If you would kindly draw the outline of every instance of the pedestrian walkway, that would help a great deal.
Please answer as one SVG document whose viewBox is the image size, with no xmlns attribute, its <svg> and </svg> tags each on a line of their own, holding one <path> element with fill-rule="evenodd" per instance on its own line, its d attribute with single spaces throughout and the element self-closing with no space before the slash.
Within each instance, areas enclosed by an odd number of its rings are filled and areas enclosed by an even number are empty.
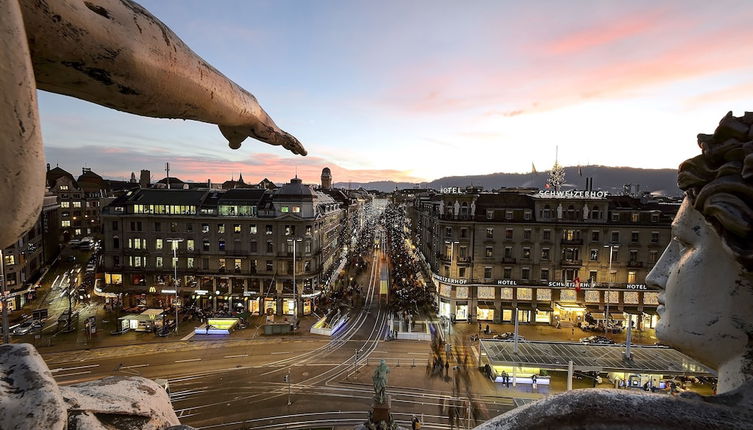
<svg viewBox="0 0 753 430">
<path fill-rule="evenodd" d="M 605 336 L 613 340 L 617 343 L 626 343 L 626 332 L 617 334 L 589 331 L 585 331 L 577 327 L 561 328 L 540 324 L 519 324 L 519 334 L 527 340 L 535 340 L 558 341 L 578 342 L 580 338 L 595 335 Z M 477 335 L 481 338 L 492 338 L 494 334 L 509 332 L 514 332 L 514 324 L 508 323 L 500 324 L 481 322 L 481 331 L 478 323 L 456 322 L 451 328 L 451 336 L 456 337 L 460 336 L 469 339 L 471 335 Z M 636 344 L 651 345 L 656 344 L 657 340 L 654 329 L 647 329 L 642 331 L 634 330 L 632 334 L 632 343 Z M 488 325 L 490 334 L 484 333 Z"/>
</svg>

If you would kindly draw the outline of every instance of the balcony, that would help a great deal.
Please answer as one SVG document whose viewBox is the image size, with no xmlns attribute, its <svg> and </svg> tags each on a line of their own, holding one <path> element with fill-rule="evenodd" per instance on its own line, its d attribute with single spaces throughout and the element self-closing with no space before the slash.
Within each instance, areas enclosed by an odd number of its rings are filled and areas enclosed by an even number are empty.
<svg viewBox="0 0 753 430">
<path fill-rule="evenodd" d="M 644 262 L 632 260 L 627 262 L 627 267 L 632 268 L 641 268 L 644 266 Z"/>
<path fill-rule="evenodd" d="M 512 257 L 503 257 L 502 259 L 502 263 L 509 264 L 515 264 L 516 262 L 516 258 Z"/>
<path fill-rule="evenodd" d="M 564 245 L 583 245 L 583 239 L 579 238 L 575 239 L 570 239 L 562 238 L 561 240 L 561 244 Z"/>
<path fill-rule="evenodd" d="M 458 257 L 457 260 L 458 264 L 469 264 L 472 262 L 472 258 L 470 257 Z"/>
<path fill-rule="evenodd" d="M 560 262 L 561 266 L 582 266 L 582 260 L 566 259 L 562 259 Z"/>
<path fill-rule="evenodd" d="M 450 263 L 451 261 L 450 257 L 447 255 L 442 254 L 438 253 L 437 256 L 437 258 L 441 261 L 445 263 Z"/>
</svg>

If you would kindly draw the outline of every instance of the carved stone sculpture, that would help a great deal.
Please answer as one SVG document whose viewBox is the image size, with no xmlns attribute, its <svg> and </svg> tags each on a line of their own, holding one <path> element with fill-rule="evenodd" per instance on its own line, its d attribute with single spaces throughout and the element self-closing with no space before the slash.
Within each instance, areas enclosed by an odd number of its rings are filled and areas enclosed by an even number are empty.
<svg viewBox="0 0 753 430">
<path fill-rule="evenodd" d="M 0 199 L 8 203 L 0 213 L 0 249 L 8 246 L 34 223 L 42 203 L 44 180 L 44 161 L 35 92 L 37 88 L 75 97 L 115 109 L 143 116 L 188 119 L 217 124 L 233 149 L 238 148 L 248 136 L 273 145 L 281 145 L 296 154 L 306 155 L 306 151 L 296 138 L 280 129 L 260 106 L 255 97 L 216 70 L 197 55 L 164 24 L 139 5 L 129 0 L 7 0 L 0 3 L 0 131 Z"/>
<path fill-rule="evenodd" d="M 713 135 L 699 134 L 698 141 L 703 153 L 684 162 L 679 169 L 678 184 L 687 195 L 672 225 L 673 238 L 662 256 L 646 279 L 646 284 L 660 290 L 658 313 L 662 316 L 656 329 L 659 339 L 718 371 L 717 395 L 705 397 L 686 392 L 677 397 L 655 394 L 643 394 L 619 390 L 577 390 L 551 397 L 504 414 L 478 427 L 488 429 L 576 428 L 584 429 L 701 428 L 753 429 L 753 290 L 753 112 L 736 119 L 730 111 L 723 119 Z"/>
<path fill-rule="evenodd" d="M 62 387 L 57 385 L 50 371 L 37 351 L 30 344 L 4 344 L 0 348 L 0 424 L 2 429 L 47 429 L 51 430 L 78 429 L 102 430 L 115 428 L 120 429 L 164 429 L 180 425 L 172 406 L 168 394 L 154 381 L 138 377 L 110 377 L 95 381 Z"/>
</svg>

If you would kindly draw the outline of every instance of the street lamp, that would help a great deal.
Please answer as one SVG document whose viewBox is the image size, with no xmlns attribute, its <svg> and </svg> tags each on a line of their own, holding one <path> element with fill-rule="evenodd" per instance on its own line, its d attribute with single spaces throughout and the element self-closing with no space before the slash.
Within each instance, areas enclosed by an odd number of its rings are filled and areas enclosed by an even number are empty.
<svg viewBox="0 0 753 430">
<path fill-rule="evenodd" d="M 2 309 L 3 339 L 5 344 L 10 343 L 9 328 L 8 318 L 7 303 L 7 299 L 5 277 L 5 272 L 4 270 L 5 262 L 2 248 L 0 248 L 0 294 L 2 294 Z"/>
<path fill-rule="evenodd" d="M 298 298 L 296 282 L 295 276 L 296 274 L 296 242 L 301 243 L 303 239 L 299 238 L 294 239 L 287 239 L 287 243 L 292 243 L 293 251 L 293 265 L 292 276 L 294 296 L 294 320 L 297 326 L 298 312 Z"/>
<path fill-rule="evenodd" d="M 175 303 L 175 332 L 178 333 L 178 307 L 179 295 L 178 291 L 179 285 L 177 275 L 177 250 L 179 243 L 185 240 L 181 238 L 169 238 L 165 241 L 170 242 L 173 252 L 173 259 L 174 275 L 173 282 L 175 290 L 175 294 L 176 298 Z"/>
<path fill-rule="evenodd" d="M 613 259 L 613 254 L 615 249 L 619 249 L 619 245 L 609 244 L 604 246 L 604 248 L 609 248 L 609 281 L 607 284 L 606 312 L 605 319 L 605 333 L 607 332 L 607 328 L 609 321 L 610 316 L 609 311 L 611 299 L 611 285 L 613 281 L 612 265 Z"/>
</svg>

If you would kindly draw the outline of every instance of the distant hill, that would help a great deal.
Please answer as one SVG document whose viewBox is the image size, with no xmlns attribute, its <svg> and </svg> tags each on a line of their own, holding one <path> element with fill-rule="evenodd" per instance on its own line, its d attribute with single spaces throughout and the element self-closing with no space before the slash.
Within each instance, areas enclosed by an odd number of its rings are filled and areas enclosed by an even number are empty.
<svg viewBox="0 0 753 430">
<path fill-rule="evenodd" d="M 577 167 L 565 167 L 565 174 L 566 182 L 569 188 L 584 189 L 586 177 L 592 177 L 594 188 L 609 191 L 613 193 L 621 193 L 625 184 L 630 184 L 639 186 L 640 191 L 647 191 L 661 195 L 680 196 L 681 192 L 676 183 L 677 169 L 645 169 L 629 167 L 587 166 Z M 480 186 L 487 190 L 505 187 L 530 187 L 543 188 L 549 172 L 538 172 L 537 174 L 527 173 L 496 173 L 484 175 L 456 176 L 439 178 L 430 182 L 416 183 L 381 181 L 362 183 L 335 183 L 337 188 L 358 188 L 373 189 L 385 192 L 390 192 L 396 189 L 414 188 L 418 187 L 438 189 L 444 187 Z"/>
</svg>

